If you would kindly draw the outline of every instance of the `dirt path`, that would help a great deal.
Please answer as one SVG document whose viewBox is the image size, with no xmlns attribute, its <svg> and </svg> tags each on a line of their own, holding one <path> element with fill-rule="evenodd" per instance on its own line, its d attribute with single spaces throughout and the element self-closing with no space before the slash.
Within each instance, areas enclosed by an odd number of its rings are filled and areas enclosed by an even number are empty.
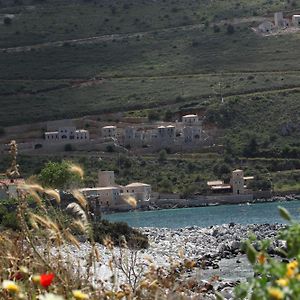
<svg viewBox="0 0 300 300">
<path fill-rule="evenodd" d="M 73 45 L 94 44 L 103 42 L 107 41 L 128 39 L 145 37 L 153 34 L 158 32 L 161 33 L 166 33 L 178 31 L 187 31 L 204 28 L 205 24 L 199 24 L 180 26 L 143 32 L 128 33 L 120 34 L 115 34 L 96 36 L 84 38 L 56 41 L 38 44 L 32 45 L 15 47 L 5 48 L 0 48 L 0 53 L 2 52 L 9 53 L 28 52 L 32 50 L 42 49 L 52 47 L 60 47 L 68 45 Z M 218 22 L 214 23 L 210 23 L 210 27 L 213 27 L 215 25 L 223 25 L 229 23 L 236 25 L 244 23 L 255 22 L 259 22 L 264 20 L 266 18 L 260 17 L 251 17 L 249 18 L 236 18 L 232 20 L 225 20 Z"/>
</svg>

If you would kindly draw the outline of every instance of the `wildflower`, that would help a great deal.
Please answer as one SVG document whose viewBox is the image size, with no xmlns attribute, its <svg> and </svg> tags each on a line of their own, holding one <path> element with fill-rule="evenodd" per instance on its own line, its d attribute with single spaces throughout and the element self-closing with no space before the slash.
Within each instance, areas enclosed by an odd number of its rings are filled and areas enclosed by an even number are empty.
<svg viewBox="0 0 300 300">
<path fill-rule="evenodd" d="M 276 281 L 276 282 L 279 286 L 283 287 L 288 286 L 289 280 L 285 278 L 281 278 Z"/>
<path fill-rule="evenodd" d="M 39 300 L 63 300 L 65 299 L 61 296 L 50 293 L 49 293 L 39 296 Z"/>
<path fill-rule="evenodd" d="M 2 284 L 2 287 L 3 289 L 8 291 L 12 293 L 18 293 L 20 291 L 20 287 L 13 281 L 9 280 L 4 280 Z"/>
<path fill-rule="evenodd" d="M 268 287 L 268 292 L 271 298 L 272 299 L 276 300 L 280 300 L 284 298 L 284 294 L 283 293 L 280 289 L 271 287 L 269 289 Z"/>
<path fill-rule="evenodd" d="M 287 268 L 286 275 L 288 278 L 291 278 L 295 276 L 297 267 L 298 267 L 298 261 L 295 260 L 287 264 Z"/>
<path fill-rule="evenodd" d="M 89 296 L 81 291 L 79 290 L 74 290 L 72 291 L 73 297 L 77 300 L 82 300 L 89 299 Z"/>
<path fill-rule="evenodd" d="M 262 252 L 260 252 L 257 257 L 257 259 L 260 265 L 263 265 L 266 261 L 266 257 L 264 253 Z"/>
<path fill-rule="evenodd" d="M 40 283 L 41 276 L 39 275 L 33 275 L 31 278 L 31 280 L 33 283 L 38 284 Z"/>
<path fill-rule="evenodd" d="M 52 282 L 55 276 L 53 273 L 48 273 L 50 274 L 42 274 L 40 277 L 40 282 L 39 282 L 41 286 L 44 286 L 42 287 L 46 288 L 51 285 Z"/>
</svg>

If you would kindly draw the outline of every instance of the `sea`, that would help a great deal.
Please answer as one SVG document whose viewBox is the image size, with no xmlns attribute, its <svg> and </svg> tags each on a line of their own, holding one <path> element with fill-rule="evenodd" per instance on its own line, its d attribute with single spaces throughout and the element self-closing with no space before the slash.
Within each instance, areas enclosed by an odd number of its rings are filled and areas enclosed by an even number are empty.
<svg viewBox="0 0 300 300">
<path fill-rule="evenodd" d="M 149 227 L 172 228 L 180 228 L 193 226 L 204 227 L 215 225 L 227 224 L 232 222 L 239 224 L 261 224 L 270 223 L 268 224 L 280 223 L 284 224 L 286 221 L 281 218 L 278 210 L 278 206 L 281 206 L 287 209 L 295 219 L 299 220 L 300 212 L 300 200 L 295 200 L 293 201 L 271 202 L 249 204 L 237 204 L 201 207 L 169 209 L 148 211 L 134 211 L 109 214 L 104 214 L 103 218 L 113 222 L 120 221 L 125 222 L 134 227 Z"/>
</svg>

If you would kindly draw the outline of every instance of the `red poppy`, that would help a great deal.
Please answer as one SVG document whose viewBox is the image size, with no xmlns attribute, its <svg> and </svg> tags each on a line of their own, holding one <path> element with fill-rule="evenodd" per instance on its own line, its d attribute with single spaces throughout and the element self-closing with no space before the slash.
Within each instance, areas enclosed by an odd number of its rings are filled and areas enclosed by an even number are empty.
<svg viewBox="0 0 300 300">
<path fill-rule="evenodd" d="M 52 282 L 55 276 L 53 273 L 48 273 L 50 274 L 41 274 L 40 277 L 40 281 L 41 287 L 42 285 L 45 289 L 46 288 L 51 285 Z"/>
</svg>

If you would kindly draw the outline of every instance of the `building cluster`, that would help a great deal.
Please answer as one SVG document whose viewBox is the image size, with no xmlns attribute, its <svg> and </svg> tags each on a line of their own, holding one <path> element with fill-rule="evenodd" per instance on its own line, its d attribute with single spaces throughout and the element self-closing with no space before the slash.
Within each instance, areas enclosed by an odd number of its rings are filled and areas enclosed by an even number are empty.
<svg viewBox="0 0 300 300">
<path fill-rule="evenodd" d="M 182 117 L 182 121 L 178 122 L 170 123 L 167 125 L 140 124 L 139 126 L 129 126 L 117 128 L 115 125 L 110 125 L 102 127 L 97 139 L 90 139 L 89 130 L 77 129 L 73 126 L 62 126 L 56 131 L 49 131 L 45 132 L 45 137 L 44 144 L 53 146 L 56 145 L 77 143 L 90 144 L 97 142 L 98 143 L 106 143 L 110 141 L 117 145 L 134 148 L 151 147 L 155 149 L 175 146 L 200 146 L 209 136 L 202 130 L 202 123 L 197 114 L 190 114 Z"/>
<path fill-rule="evenodd" d="M 107 138 L 107 130 L 110 129 L 111 137 L 116 138 L 121 145 L 125 147 L 137 148 L 142 147 L 151 147 L 155 149 L 160 148 L 170 148 L 178 146 L 194 146 L 201 145 L 208 137 L 202 128 L 202 123 L 196 114 L 182 116 L 182 122 L 177 122 L 166 125 L 160 125 L 156 126 L 150 125 L 130 126 L 123 128 L 118 132 L 116 127 L 110 128 L 114 126 L 107 126 L 102 129 L 102 134 L 106 133 Z"/>
<path fill-rule="evenodd" d="M 230 183 L 226 184 L 221 180 L 212 181 L 208 181 L 207 184 L 209 187 L 212 193 L 220 193 L 225 194 L 242 195 L 248 193 L 248 183 L 249 181 L 254 179 L 254 177 L 253 176 L 249 176 L 245 177 L 244 174 L 243 170 L 241 170 L 237 169 L 237 170 L 232 171 L 231 180 L 230 178 Z"/>
<path fill-rule="evenodd" d="M 262 23 L 258 26 L 258 30 L 262 33 L 266 33 L 265 34 L 274 32 L 281 29 L 286 29 L 292 27 L 296 28 L 300 28 L 300 15 L 294 15 L 290 18 L 284 18 L 283 13 L 284 12 L 277 12 L 274 14 L 274 18 L 273 22 L 267 20 Z"/>
<path fill-rule="evenodd" d="M 103 209 L 114 209 L 125 210 L 131 207 L 130 206 L 128 199 L 135 199 L 138 208 L 145 203 L 149 202 L 151 195 L 151 185 L 143 183 L 137 182 L 131 183 L 125 186 L 122 186 L 115 183 L 115 178 L 114 171 L 98 171 L 98 187 L 88 188 L 83 188 L 79 190 L 95 205 Z"/>
</svg>

